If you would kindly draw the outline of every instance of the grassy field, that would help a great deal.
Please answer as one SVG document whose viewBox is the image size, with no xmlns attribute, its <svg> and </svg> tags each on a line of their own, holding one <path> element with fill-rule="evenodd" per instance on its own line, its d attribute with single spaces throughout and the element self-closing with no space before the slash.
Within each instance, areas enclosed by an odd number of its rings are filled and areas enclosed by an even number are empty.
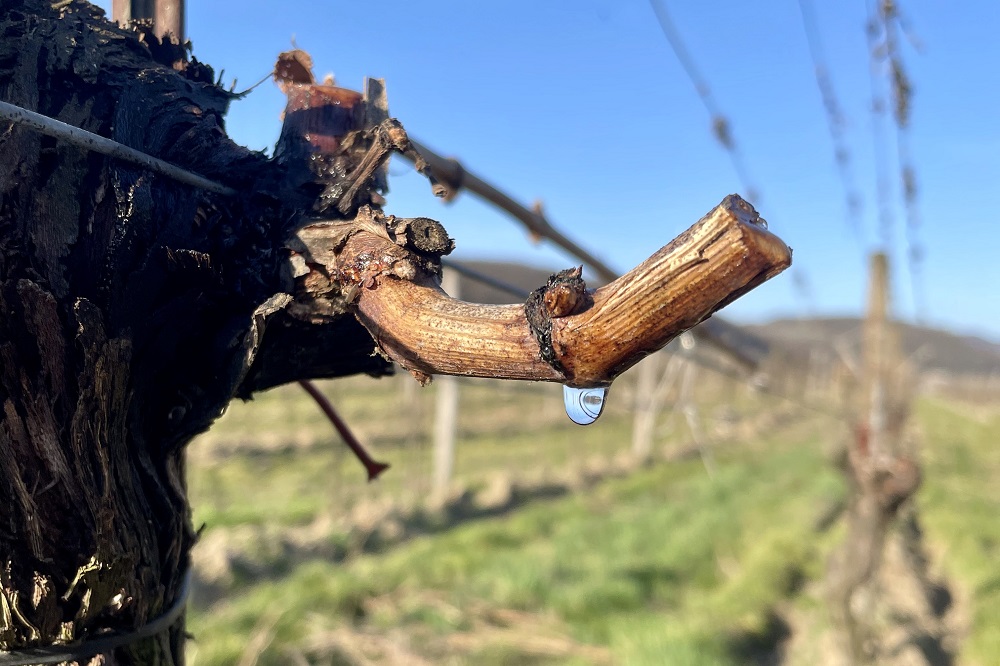
<svg viewBox="0 0 1000 666">
<path fill-rule="evenodd" d="M 206 523 L 199 566 L 208 582 L 199 589 L 190 616 L 192 664 L 533 664 L 726 664 L 767 663 L 795 631 L 823 632 L 825 617 L 818 586 L 830 548 L 842 536 L 839 527 L 820 532 L 816 526 L 843 497 L 843 486 L 826 453 L 843 426 L 826 417 L 809 415 L 745 441 L 715 439 L 713 475 L 697 457 L 656 464 L 575 492 L 530 498 L 517 507 L 452 525 L 410 511 L 434 528 L 411 531 L 405 538 L 350 547 L 357 530 L 345 518 L 383 500 L 416 506 L 427 491 L 426 428 L 430 390 L 415 398 L 397 384 L 351 380 L 329 388 L 363 440 L 373 443 L 394 465 L 381 487 L 363 487 L 356 464 L 334 448 L 308 404 L 292 393 L 275 393 L 251 408 L 234 409 L 218 430 L 193 446 L 190 476 L 196 522 Z M 919 501 L 936 570 L 944 571 L 969 617 L 960 663 L 990 664 L 1000 651 L 1000 577 L 994 564 L 1000 543 L 1000 453 L 991 446 L 1000 437 L 1000 408 L 971 410 L 943 402 L 923 402 L 917 416 L 925 437 L 926 484 Z M 587 429 L 564 425 L 556 386 L 502 390 L 474 383 L 465 387 L 456 484 L 475 487 L 497 470 L 516 478 L 557 474 L 583 457 L 605 461 L 628 447 L 627 389 L 601 421 Z M 727 399 L 742 417 L 779 406 L 751 396 L 728 394 Z M 666 420 L 659 430 L 658 446 L 675 449 L 688 441 L 683 428 Z M 808 652 L 786 654 L 790 663 Z M 701 412 L 715 413 L 709 398 Z"/>
<path fill-rule="evenodd" d="M 925 438 L 924 460 L 926 479 L 919 497 L 919 504 L 933 548 L 933 552 L 968 607 L 968 635 L 963 643 L 962 662 L 984 664 L 1000 664 L 1000 445 L 1000 406 L 973 408 L 956 403 L 924 402 L 918 411 Z"/>
</svg>

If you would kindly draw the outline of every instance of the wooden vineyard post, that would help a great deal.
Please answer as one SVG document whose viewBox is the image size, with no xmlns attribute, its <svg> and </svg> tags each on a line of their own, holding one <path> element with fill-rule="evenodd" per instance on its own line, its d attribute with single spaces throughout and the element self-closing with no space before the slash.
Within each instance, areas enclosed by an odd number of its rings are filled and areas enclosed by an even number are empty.
<svg viewBox="0 0 1000 666">
<path fill-rule="evenodd" d="M 657 375 L 665 353 L 661 352 L 650 356 L 640 363 L 637 370 L 631 452 L 635 460 L 641 463 L 647 462 L 651 455 L 655 424 L 658 407 L 655 403 L 655 394 L 657 383 Z"/>
<path fill-rule="evenodd" d="M 457 377 L 452 376 L 441 376 L 435 381 L 436 391 L 433 448 L 433 486 L 432 490 L 435 501 L 440 502 L 446 499 L 453 472 L 460 391 Z M 461 277 L 455 270 L 443 268 L 442 289 L 454 298 L 461 298 Z"/>
<path fill-rule="evenodd" d="M 862 418 L 867 424 L 868 449 L 871 457 L 884 459 L 896 452 L 895 440 L 899 430 L 890 426 L 889 419 L 889 408 L 891 375 L 900 364 L 901 356 L 897 331 L 888 321 L 889 297 L 888 257 L 880 253 L 872 256 L 867 313 L 863 329 L 863 357 Z"/>
<path fill-rule="evenodd" d="M 185 38 L 185 27 L 184 23 L 185 15 L 185 0 L 112 0 L 112 17 L 119 25 L 126 26 L 134 22 L 145 21 L 152 22 L 154 36 L 168 38 L 177 43 L 183 43 Z"/>
<path fill-rule="evenodd" d="M 644 361 L 652 367 L 648 370 L 639 369 L 641 373 L 637 382 L 636 408 L 633 422 L 632 453 L 636 461 L 647 462 L 652 456 L 652 447 L 655 436 L 655 426 L 672 387 L 676 388 L 676 395 L 680 394 L 680 388 L 675 386 L 686 363 L 681 352 L 663 350 Z M 656 373 L 661 367 L 660 376 L 656 378 Z"/>
</svg>

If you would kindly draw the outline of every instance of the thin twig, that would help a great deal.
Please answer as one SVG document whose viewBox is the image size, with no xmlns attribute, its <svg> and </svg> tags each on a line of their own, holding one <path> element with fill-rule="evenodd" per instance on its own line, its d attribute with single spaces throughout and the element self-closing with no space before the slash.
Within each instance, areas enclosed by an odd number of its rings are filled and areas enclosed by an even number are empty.
<svg viewBox="0 0 1000 666">
<path fill-rule="evenodd" d="M 900 9 L 897 3 L 882 1 L 878 13 L 883 27 L 885 54 L 889 67 L 888 74 L 892 91 L 897 144 L 898 164 L 900 172 L 900 187 L 906 215 L 905 236 L 908 245 L 907 264 L 909 269 L 915 312 L 918 320 L 923 316 L 926 302 L 921 275 L 923 251 L 918 235 L 921 223 L 918 202 L 919 186 L 910 148 L 910 135 L 913 88 L 902 59 L 897 34 L 897 26 L 900 22 Z"/>
<path fill-rule="evenodd" d="M 868 18 L 866 33 L 869 62 L 869 76 L 871 92 L 871 126 L 875 169 L 876 191 L 879 215 L 879 238 L 882 246 L 887 252 L 892 246 L 893 229 L 895 225 L 891 204 L 891 187 L 888 174 L 889 164 L 887 141 L 884 127 L 886 100 L 884 96 L 880 77 L 879 52 L 883 46 L 879 43 L 879 26 L 876 7 L 872 4 L 872 0 L 867 0 Z"/>
<path fill-rule="evenodd" d="M 299 380 L 299 384 L 316 402 L 341 436 L 346 444 L 356 456 L 366 469 L 369 482 L 374 480 L 391 465 L 376 461 L 371 457 L 363 446 L 356 438 L 345 423 L 337 413 L 331 403 L 321 391 L 311 382 L 307 380 Z"/>
<path fill-rule="evenodd" d="M 691 82 L 711 118 L 713 134 L 729 155 L 734 169 L 746 192 L 746 198 L 753 203 L 759 203 L 760 194 L 758 189 L 753 185 L 741 153 L 735 141 L 729 120 L 721 111 L 716 103 L 709 87 L 697 68 L 670 16 L 663 0 L 649 0 L 665 38 Z"/>
<path fill-rule="evenodd" d="M 832 140 L 834 151 L 834 159 L 845 195 L 848 226 L 863 249 L 863 239 L 861 223 L 862 200 L 857 188 L 851 167 L 850 151 L 844 133 L 845 119 L 839 103 L 826 65 L 823 46 L 814 10 L 810 0 L 799 0 L 799 5 L 803 28 L 813 64 L 816 81 L 824 108 L 829 132 Z"/>
<path fill-rule="evenodd" d="M 468 170 L 457 160 L 442 157 L 430 149 L 410 138 L 410 143 L 430 167 L 438 181 L 444 184 L 453 192 L 463 189 L 467 189 L 505 211 L 523 223 L 532 234 L 549 240 L 578 258 L 594 270 L 598 277 L 607 282 L 615 280 L 619 274 L 595 256 L 575 243 L 552 226 L 543 214 L 540 206 L 536 205 L 533 211 L 527 208 L 506 194 L 483 180 Z M 414 156 L 403 154 L 413 162 Z"/>
<path fill-rule="evenodd" d="M 16 105 L 0 101 L 0 118 L 25 126 L 42 134 L 66 141 L 81 148 L 133 163 L 182 183 L 227 196 L 237 196 L 237 190 L 223 185 L 195 173 L 112 140 Z"/>
</svg>

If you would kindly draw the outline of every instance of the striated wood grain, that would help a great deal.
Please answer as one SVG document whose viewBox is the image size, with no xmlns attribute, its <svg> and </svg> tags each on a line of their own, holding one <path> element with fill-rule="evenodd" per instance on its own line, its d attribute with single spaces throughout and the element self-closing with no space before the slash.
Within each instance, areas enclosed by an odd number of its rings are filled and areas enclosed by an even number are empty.
<svg viewBox="0 0 1000 666">
<path fill-rule="evenodd" d="M 667 344 L 671 339 L 790 265 L 792 251 L 769 230 L 749 203 L 732 194 L 697 223 L 626 275 L 594 291 L 585 290 L 578 276 L 564 271 L 524 305 L 479 305 L 452 299 L 440 289 L 436 275 L 415 264 L 411 255 L 364 210 L 356 224 L 306 228 L 300 236 L 312 239 L 300 248 L 314 262 L 325 262 L 324 274 L 339 276 L 342 285 L 354 285 L 348 296 L 357 317 L 389 357 L 418 376 L 442 374 L 560 382 L 579 387 L 605 385 L 648 354 Z M 324 249 L 317 242 L 317 233 L 332 240 Z M 399 227 L 402 221 L 389 218 L 388 227 Z"/>
</svg>

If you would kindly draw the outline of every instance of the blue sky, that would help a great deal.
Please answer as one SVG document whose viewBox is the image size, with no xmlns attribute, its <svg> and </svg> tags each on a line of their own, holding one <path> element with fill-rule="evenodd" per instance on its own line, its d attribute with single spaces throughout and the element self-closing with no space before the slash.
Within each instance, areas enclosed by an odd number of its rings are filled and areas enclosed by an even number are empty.
<svg viewBox="0 0 1000 666">
<path fill-rule="evenodd" d="M 524 202 L 541 199 L 552 222 L 622 272 L 638 263 L 733 192 L 746 193 L 727 154 L 711 135 L 709 117 L 645 0 L 507 1 L 500 3 L 446 2 L 365 2 L 188 0 L 187 29 L 196 55 L 242 89 L 268 75 L 277 54 L 294 44 L 312 54 L 318 76 L 334 72 L 339 85 L 360 89 L 366 75 L 386 78 L 391 111 L 414 137 L 443 154 L 459 157 L 466 166 Z M 834 164 L 833 151 L 796 0 L 761 2 L 667 2 L 675 25 L 731 127 L 758 196 L 756 207 L 794 251 L 796 278 L 787 272 L 724 310 L 734 321 L 760 321 L 779 316 L 860 314 L 864 303 L 866 253 L 880 247 L 864 3 L 813 1 L 830 74 L 844 115 L 854 178 L 863 200 L 860 237 L 848 226 L 844 191 Z M 999 225 L 990 212 L 1000 184 L 1000 4 L 984 1 L 959 4 L 906 0 L 899 4 L 919 43 L 919 51 L 904 41 L 902 55 L 914 87 L 911 150 L 920 188 L 917 240 L 925 255 L 916 292 L 908 269 L 906 228 L 895 159 L 890 166 L 893 231 L 889 250 L 893 263 L 895 304 L 898 316 L 1000 341 Z M 544 243 L 533 246 L 517 224 L 466 194 L 450 205 L 441 204 L 405 162 L 393 161 L 388 212 L 439 218 L 459 244 L 454 257 L 514 259 L 557 270 L 573 264 L 572 258 Z M 233 106 L 226 126 L 231 136 L 251 148 L 268 149 L 279 134 L 283 97 L 269 80 Z M 896 155 L 895 130 L 888 125 L 889 156 Z"/>
</svg>

